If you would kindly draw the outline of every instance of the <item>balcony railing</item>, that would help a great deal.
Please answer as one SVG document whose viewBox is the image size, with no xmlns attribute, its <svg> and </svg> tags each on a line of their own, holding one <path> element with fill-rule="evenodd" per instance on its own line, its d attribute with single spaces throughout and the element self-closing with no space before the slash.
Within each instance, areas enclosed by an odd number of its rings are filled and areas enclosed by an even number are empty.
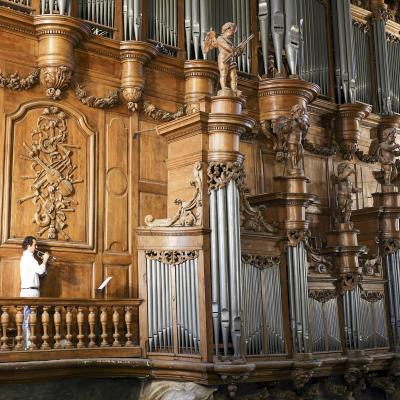
<svg viewBox="0 0 400 400">
<path fill-rule="evenodd" d="M 56 351 L 60 353 L 56 357 L 65 358 L 113 356 L 124 357 L 137 357 L 141 355 L 140 349 L 137 345 L 138 335 L 137 326 L 134 322 L 134 316 L 141 301 L 137 299 L 107 300 L 96 300 L 40 298 L 0 298 L 1 316 L 0 315 L 1 330 L 0 361 L 34 359 L 43 359 L 43 352 Z"/>
</svg>

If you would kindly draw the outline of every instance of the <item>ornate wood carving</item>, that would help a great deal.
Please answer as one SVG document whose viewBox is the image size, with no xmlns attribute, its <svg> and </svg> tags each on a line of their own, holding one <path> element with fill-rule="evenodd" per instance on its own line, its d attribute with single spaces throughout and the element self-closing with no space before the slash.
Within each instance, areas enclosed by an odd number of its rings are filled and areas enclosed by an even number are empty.
<svg viewBox="0 0 400 400">
<path fill-rule="evenodd" d="M 229 162 L 221 163 L 213 162 L 209 163 L 207 171 L 209 189 L 208 190 L 209 192 L 223 188 L 228 185 L 231 180 L 234 180 L 239 189 L 244 186 L 245 172 L 242 163 L 234 161 L 236 162 Z"/>
<path fill-rule="evenodd" d="M 16 91 L 27 90 L 33 87 L 39 80 L 40 72 L 40 68 L 34 68 L 36 69 L 24 78 L 21 78 L 17 72 L 10 74 L 7 78 L 0 70 L 0 87 L 6 88 L 10 90 Z"/>
<path fill-rule="evenodd" d="M 297 246 L 300 242 L 304 240 L 305 236 L 305 232 L 304 231 L 296 230 L 289 230 L 288 232 L 287 230 L 288 245 L 293 247 Z"/>
<path fill-rule="evenodd" d="M 364 274 L 368 276 L 378 276 L 378 277 L 382 275 L 382 259 L 379 255 L 377 257 L 369 259 L 364 259 L 360 257 L 359 258 L 359 262 L 361 267 Z"/>
<path fill-rule="evenodd" d="M 382 300 L 384 297 L 384 292 L 382 291 L 362 291 L 361 294 L 361 298 L 367 301 L 372 303 L 375 302 Z"/>
<path fill-rule="evenodd" d="M 280 257 L 274 256 L 250 255 L 252 254 L 242 254 L 241 259 L 243 263 L 250 264 L 255 267 L 261 270 L 268 268 L 270 268 L 280 263 Z"/>
<path fill-rule="evenodd" d="M 303 242 L 305 248 L 307 252 L 307 261 L 309 265 L 315 272 L 320 273 L 328 273 L 333 271 L 334 264 L 332 257 L 321 255 L 318 250 L 314 248 L 311 244 L 310 238 L 311 234 L 310 231 L 307 231 Z"/>
<path fill-rule="evenodd" d="M 329 147 L 321 145 L 318 145 L 314 144 L 307 139 L 305 138 L 303 141 L 303 145 L 304 149 L 311 153 L 327 157 L 331 156 L 336 154 L 338 150 L 338 147 L 336 143 L 334 143 Z"/>
<path fill-rule="evenodd" d="M 88 95 L 86 90 L 82 86 L 78 85 L 76 87 L 75 93 L 77 97 L 82 103 L 82 104 L 86 105 L 90 107 L 102 109 L 111 108 L 119 104 L 118 90 L 111 91 L 107 97 L 100 97 Z"/>
<path fill-rule="evenodd" d="M 387 255 L 392 254 L 400 250 L 400 241 L 395 239 L 385 239 L 379 242 L 382 248 L 384 255 Z"/>
<path fill-rule="evenodd" d="M 146 100 L 143 104 L 143 111 L 145 115 L 152 119 L 156 121 L 165 122 L 171 121 L 186 115 L 190 115 L 194 113 L 199 111 L 199 110 L 196 104 L 185 104 L 179 107 L 175 113 L 169 112 L 159 108 Z"/>
<path fill-rule="evenodd" d="M 198 250 L 148 250 L 145 252 L 146 258 L 153 260 L 158 261 L 162 263 L 172 265 L 176 265 L 184 263 L 184 262 L 198 258 L 199 254 Z"/>
<path fill-rule="evenodd" d="M 354 289 L 359 285 L 361 284 L 362 279 L 362 275 L 361 275 L 357 273 L 348 273 L 345 275 L 340 277 L 337 283 L 338 287 L 339 294 L 343 295 L 346 291 L 350 291 Z"/>
<path fill-rule="evenodd" d="M 55 100 L 59 100 L 63 91 L 67 90 L 72 80 L 72 70 L 67 66 L 61 66 L 53 67 L 47 66 L 49 67 L 42 67 L 41 70 L 40 79 L 43 85 L 47 87 L 46 94 L 47 96 Z"/>
<path fill-rule="evenodd" d="M 21 159 L 31 162 L 31 168 L 33 175 L 20 179 L 32 179 L 32 192 L 24 197 L 17 200 L 18 205 L 32 198 L 35 208 L 35 212 L 33 216 L 33 222 L 39 226 L 38 235 L 42 236 L 47 230 L 48 239 L 58 239 L 61 233 L 65 240 L 70 240 L 69 234 L 65 231 L 67 224 L 67 213 L 76 211 L 73 206 L 77 202 L 71 197 L 75 191 L 75 184 L 84 180 L 75 178 L 77 166 L 72 163 L 71 156 L 74 149 L 79 149 L 79 147 L 67 142 L 68 138 L 67 115 L 57 107 L 50 107 L 44 109 L 37 122 L 36 127 L 31 133 L 32 141 L 30 145 L 23 143 L 27 153 L 19 155 Z"/>
<path fill-rule="evenodd" d="M 309 290 L 309 292 L 308 296 L 313 299 L 321 303 L 324 303 L 329 301 L 337 297 L 338 293 L 335 289 L 321 289 L 319 290 Z"/>
<path fill-rule="evenodd" d="M 156 219 L 151 215 L 147 215 L 145 218 L 145 225 L 152 227 L 161 227 L 184 226 L 200 226 L 202 223 L 203 208 L 202 193 L 202 166 L 200 162 L 197 162 L 194 167 L 194 179 L 190 180 L 190 185 L 194 187 L 195 191 L 192 197 L 189 201 L 184 202 L 180 199 L 175 199 L 175 204 L 179 205 L 179 208 L 175 215 L 171 218 L 161 219 Z"/>
<path fill-rule="evenodd" d="M 134 112 L 138 110 L 139 107 L 139 103 L 141 103 L 143 98 L 143 88 L 139 86 L 134 86 L 136 87 L 129 87 L 122 89 L 122 94 L 125 99 L 127 102 L 127 107 L 130 111 Z"/>
</svg>

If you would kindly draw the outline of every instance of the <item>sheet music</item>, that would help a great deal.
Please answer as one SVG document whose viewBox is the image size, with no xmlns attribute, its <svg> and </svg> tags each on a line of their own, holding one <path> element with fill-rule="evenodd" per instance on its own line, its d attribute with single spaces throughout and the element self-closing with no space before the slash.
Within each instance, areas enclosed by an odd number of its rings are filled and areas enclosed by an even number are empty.
<svg viewBox="0 0 400 400">
<path fill-rule="evenodd" d="M 97 289 L 99 291 L 105 288 L 112 278 L 113 277 L 107 277 L 101 284 Z"/>
</svg>

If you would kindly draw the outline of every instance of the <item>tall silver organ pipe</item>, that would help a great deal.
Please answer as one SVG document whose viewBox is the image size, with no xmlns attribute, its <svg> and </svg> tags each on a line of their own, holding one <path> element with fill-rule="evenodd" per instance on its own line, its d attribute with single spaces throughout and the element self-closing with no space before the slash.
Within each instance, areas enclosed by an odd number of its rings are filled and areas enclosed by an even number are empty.
<svg viewBox="0 0 400 400">
<path fill-rule="evenodd" d="M 400 342 L 400 251 L 396 251 L 395 253 L 390 254 L 385 257 L 385 265 L 387 273 L 388 286 L 389 302 L 389 309 L 390 321 L 392 336 L 392 345 L 395 351 L 399 352 Z"/>
<path fill-rule="evenodd" d="M 344 318 L 344 323 L 345 343 L 347 350 L 356 350 L 361 348 L 360 325 L 360 315 L 359 313 L 360 309 L 359 305 L 360 297 L 360 291 L 359 287 L 354 288 L 356 289 L 346 291 L 343 296 Z"/>
<path fill-rule="evenodd" d="M 78 9 L 78 17 L 90 22 L 91 24 L 93 34 L 110 38 L 114 37 L 113 36 L 114 28 L 115 0 L 79 0 Z M 124 13 L 125 8 L 123 8 Z"/>
<path fill-rule="evenodd" d="M 197 281 L 198 264 L 197 259 L 189 260 L 177 265 L 169 265 L 156 260 L 147 259 L 147 304 L 148 326 L 148 352 L 174 352 L 173 302 L 172 298 L 176 298 L 176 332 L 178 340 L 177 344 L 179 353 L 199 354 L 200 348 L 200 333 L 198 279 Z M 175 277 L 175 281 L 173 285 L 173 277 Z"/>
<path fill-rule="evenodd" d="M 355 95 L 355 99 L 368 104 L 372 104 L 371 81 L 370 55 L 369 44 L 369 36 L 365 26 L 359 26 L 353 23 L 353 34 L 355 45 L 356 78 Z"/>
<path fill-rule="evenodd" d="M 296 246 L 289 246 L 287 250 L 287 268 L 288 276 L 289 296 L 290 322 L 292 337 L 292 341 L 293 351 L 299 353 L 310 352 L 311 348 L 309 340 L 309 328 L 308 305 L 307 273 L 308 267 L 307 268 L 306 252 L 303 243 L 301 242 Z"/>
<path fill-rule="evenodd" d="M 227 186 L 210 192 L 210 222 L 212 234 L 211 251 L 212 300 L 212 311 L 216 354 L 219 355 L 219 331 L 221 331 L 224 357 L 228 355 L 229 342 L 231 337 L 235 357 L 240 357 L 242 353 L 242 327 L 241 292 L 240 287 L 241 277 L 240 262 L 241 258 L 240 245 L 240 224 L 239 193 L 235 181 L 230 181 Z"/>
<path fill-rule="evenodd" d="M 391 106 L 393 112 L 400 113 L 400 77 L 398 73 L 398 66 L 400 62 L 400 43 L 398 39 L 387 41 L 388 56 L 389 60 L 389 68 L 390 86 L 391 84 L 390 90 Z"/>
<path fill-rule="evenodd" d="M 354 45 L 350 4 L 350 0 L 332 0 L 333 30 L 334 44 L 335 73 L 337 96 L 338 103 L 355 103 L 355 83 L 356 77 L 354 55 Z"/>
<path fill-rule="evenodd" d="M 269 2 L 266 0 L 259 0 L 259 12 L 258 17 L 260 29 L 260 34 L 262 54 L 263 63 L 264 69 L 264 73 L 267 74 L 268 72 L 268 46 L 269 24 Z"/>
<path fill-rule="evenodd" d="M 178 0 L 148 0 L 148 37 L 153 40 L 169 46 L 177 47 L 178 19 Z M 185 0 L 185 30 L 187 35 L 188 33 L 186 26 L 191 27 L 191 23 L 187 22 L 192 19 L 191 10 L 186 7 L 187 0 Z M 140 0 L 134 0 L 134 21 L 138 12 L 141 16 L 142 5 Z M 140 36 L 141 20 L 140 18 L 140 25 L 136 24 L 135 37 L 137 39 L 136 30 Z M 133 0 L 127 0 L 132 2 Z"/>
<path fill-rule="evenodd" d="M 72 0 L 41 0 L 40 6 L 41 8 L 40 10 L 41 14 L 52 14 L 67 15 L 71 15 L 71 12 Z"/>
<path fill-rule="evenodd" d="M 299 61 L 299 73 L 302 79 L 318 84 L 321 89 L 321 94 L 329 96 L 329 63 L 326 16 L 326 6 L 318 0 L 299 0 L 298 9 L 301 20 L 301 32 L 302 40 Z"/>
</svg>

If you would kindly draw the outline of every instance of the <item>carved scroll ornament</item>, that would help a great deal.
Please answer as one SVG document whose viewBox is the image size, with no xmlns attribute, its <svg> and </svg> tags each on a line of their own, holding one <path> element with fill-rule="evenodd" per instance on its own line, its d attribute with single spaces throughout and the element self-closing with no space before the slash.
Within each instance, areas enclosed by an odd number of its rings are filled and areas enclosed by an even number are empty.
<svg viewBox="0 0 400 400">
<path fill-rule="evenodd" d="M 242 262 L 246 264 L 250 264 L 255 267 L 261 270 L 265 269 L 270 268 L 280 263 L 280 258 L 277 256 L 264 256 L 260 255 L 242 254 L 241 258 Z"/>
<path fill-rule="evenodd" d="M 201 175 L 202 166 L 200 162 L 196 162 L 194 169 L 194 178 L 190 181 L 190 185 L 194 187 L 195 191 L 191 199 L 185 202 L 180 199 L 175 199 L 175 204 L 179 205 L 179 208 L 175 215 L 171 218 L 161 219 L 156 219 L 151 215 L 147 215 L 145 218 L 145 223 L 147 226 L 154 227 L 191 226 L 200 226 L 202 223 L 203 208 L 202 193 L 202 173 Z"/>
<path fill-rule="evenodd" d="M 65 230 L 67 226 L 67 213 L 76 211 L 73 206 L 77 202 L 71 197 L 75 191 L 75 184 L 84 180 L 74 178 L 77 166 L 73 164 L 71 157 L 74 150 L 80 147 L 67 142 L 68 137 L 67 116 L 63 111 L 56 107 L 44 108 L 37 122 L 36 128 L 32 130 L 31 136 L 32 140 L 30 145 L 23 143 L 26 153 L 19 156 L 24 160 L 29 161 L 33 175 L 20 177 L 24 179 L 32 179 L 31 193 L 17 200 L 18 205 L 32 198 L 35 208 L 35 212 L 33 216 L 33 222 L 39 226 L 38 235 L 42 236 L 47 230 L 48 239 L 57 239 L 61 233 L 65 240 L 70 240 L 69 236 Z"/>
<path fill-rule="evenodd" d="M 88 95 L 86 90 L 81 86 L 77 85 L 75 92 L 76 96 L 83 104 L 88 106 L 94 108 L 104 109 L 111 108 L 119 104 L 118 90 L 111 91 L 107 97 L 99 97 Z"/>
<path fill-rule="evenodd" d="M 10 74 L 7 78 L 0 70 L 0 87 L 6 88 L 10 90 L 16 91 L 27 90 L 33 87 L 39 80 L 40 74 L 40 70 L 41 69 L 37 68 L 25 78 L 21 78 L 17 72 Z"/>
<path fill-rule="evenodd" d="M 304 246 L 307 252 L 307 260 L 309 267 L 314 270 L 314 272 L 322 274 L 323 273 L 329 273 L 333 271 L 334 265 L 332 257 L 327 256 L 320 254 L 318 250 L 314 248 L 311 244 L 311 232 L 307 231 L 304 237 Z"/>
<path fill-rule="evenodd" d="M 184 263 L 184 262 L 198 258 L 199 254 L 198 250 L 159 250 L 161 251 L 153 250 L 147 250 L 145 253 L 146 258 L 151 260 L 158 261 L 162 263 L 172 265 L 176 265 Z"/>
</svg>

